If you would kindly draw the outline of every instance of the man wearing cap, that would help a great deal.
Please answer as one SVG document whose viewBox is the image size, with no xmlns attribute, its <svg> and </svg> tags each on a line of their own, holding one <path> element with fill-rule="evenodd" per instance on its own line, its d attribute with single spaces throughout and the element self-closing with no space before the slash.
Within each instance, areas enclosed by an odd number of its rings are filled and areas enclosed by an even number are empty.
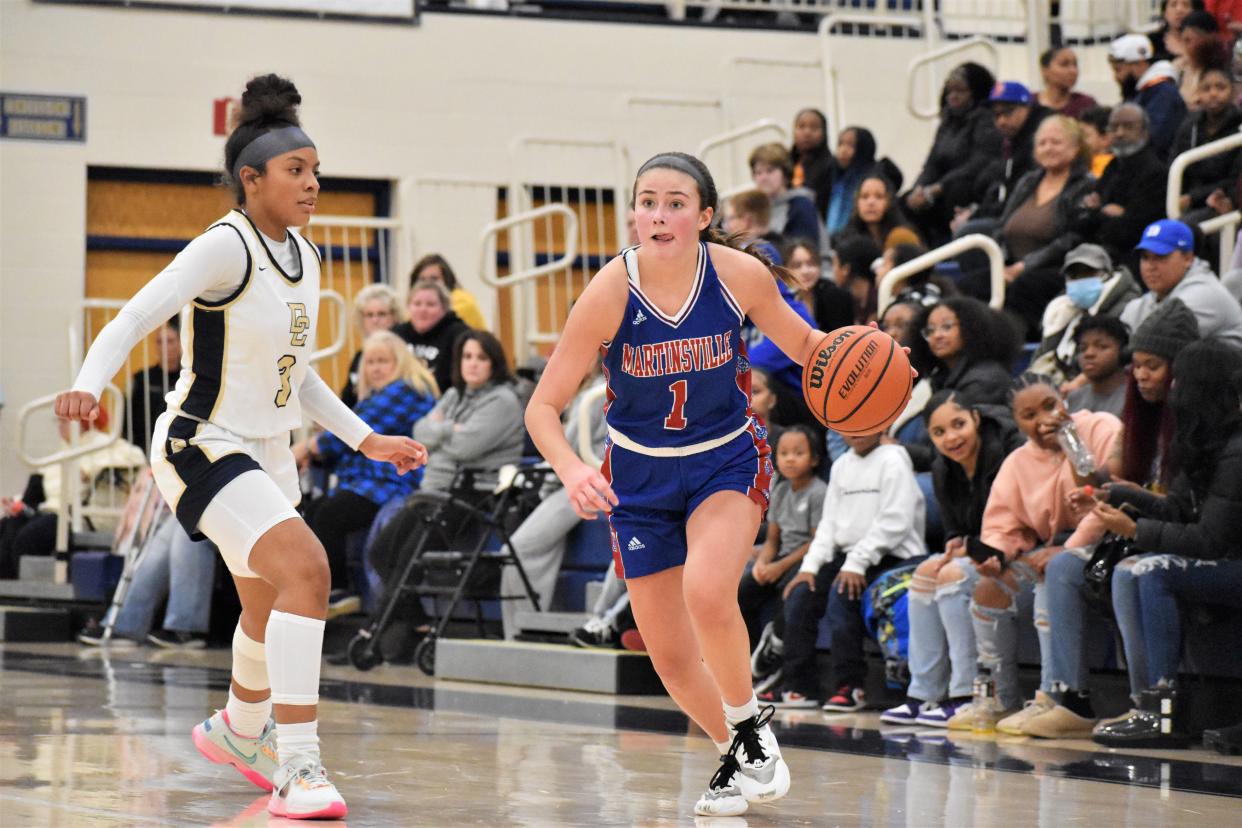
<svg viewBox="0 0 1242 828">
<path fill-rule="evenodd" d="M 1114 267 L 1108 252 L 1098 245 L 1083 243 L 1069 251 L 1060 271 L 1065 280 L 1065 293 L 1051 300 L 1045 310 L 1041 326 L 1041 341 L 1031 364 L 1031 369 L 1053 376 L 1061 381 L 1077 375 L 1077 328 L 1082 319 L 1089 315 L 1119 317 L 1130 301 L 1140 296 L 1142 290 L 1125 267 Z"/>
<path fill-rule="evenodd" d="M 1161 158 L 1165 158 L 1178 128 L 1188 111 L 1177 86 L 1178 72 L 1169 61 L 1154 61 L 1151 41 L 1143 34 L 1125 34 L 1112 41 L 1109 48 L 1109 59 L 1115 79 L 1120 86 L 1123 100 L 1139 104 L 1148 115 L 1150 122 L 1150 143 Z"/>
<path fill-rule="evenodd" d="M 1001 157 L 991 162 L 976 179 L 977 206 L 971 218 L 997 218 L 1003 210 L 1005 202 L 1017 180 L 1035 167 L 1034 154 L 1034 134 L 1040 123 L 1052 111 L 1038 102 L 1034 95 L 1021 82 L 996 82 L 989 96 L 988 103 L 997 129 L 1003 137 Z"/>
<path fill-rule="evenodd" d="M 1146 228 L 1138 245 L 1141 277 L 1149 292 L 1127 304 L 1120 318 L 1132 332 L 1168 298 L 1178 298 L 1195 314 L 1200 334 L 1205 339 L 1216 338 L 1242 349 L 1242 308 L 1220 282 L 1205 261 L 1195 258 L 1193 233 L 1188 225 L 1176 220 L 1165 219 L 1153 223 Z"/>
</svg>

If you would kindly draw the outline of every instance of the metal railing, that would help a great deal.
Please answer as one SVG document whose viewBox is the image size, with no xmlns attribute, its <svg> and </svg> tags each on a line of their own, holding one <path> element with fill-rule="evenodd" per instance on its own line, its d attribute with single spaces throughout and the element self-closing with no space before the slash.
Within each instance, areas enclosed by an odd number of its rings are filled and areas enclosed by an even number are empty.
<svg viewBox="0 0 1242 828">
<path fill-rule="evenodd" d="M 1168 174 L 1166 193 L 1166 213 L 1170 219 L 1179 219 L 1183 212 L 1180 204 L 1185 170 L 1195 163 L 1242 147 L 1242 131 L 1182 152 L 1171 163 Z M 1198 223 L 1200 230 L 1206 235 L 1219 232 L 1219 275 L 1227 270 L 1233 255 L 1237 229 L 1242 220 L 1242 211 L 1235 209 L 1229 212 Z"/>
<path fill-rule="evenodd" d="M 844 12 L 828 14 L 820 20 L 817 33 L 821 56 L 820 61 L 822 69 L 824 110 L 828 117 L 830 125 L 840 126 L 846 123 L 844 96 L 840 89 L 839 79 L 830 44 L 834 29 L 840 25 L 868 25 L 890 27 L 903 27 L 921 30 L 924 43 L 929 48 L 933 47 L 937 34 L 932 3 L 924 3 L 922 15 L 877 13 Z"/>
<path fill-rule="evenodd" d="M 947 57 L 974 49 L 982 49 L 990 55 L 992 64 L 989 68 L 994 71 L 999 61 L 999 54 L 995 45 L 985 37 L 976 36 L 934 49 L 916 57 L 909 62 L 907 70 L 907 109 L 914 117 L 926 120 L 940 118 L 940 110 L 937 85 L 933 74 L 928 85 L 933 91 L 932 106 L 927 109 L 919 108 L 916 103 L 916 92 L 919 70 Z"/>
<path fill-rule="evenodd" d="M 919 273 L 970 250 L 978 249 L 983 251 L 989 258 L 991 294 L 989 305 L 998 310 L 1003 306 L 1006 284 L 1004 274 L 1004 255 L 998 243 L 992 237 L 981 234 L 971 234 L 957 239 L 891 269 L 879 283 L 877 305 L 881 312 L 888 307 L 898 286 Z"/>
<path fill-rule="evenodd" d="M 748 187 L 753 186 L 748 175 L 742 182 L 733 179 L 739 168 L 736 152 L 742 140 L 770 132 L 783 145 L 789 144 L 789 133 L 784 127 L 773 119 L 764 118 L 708 138 L 701 142 L 696 149 L 696 156 L 711 168 L 708 162 L 711 153 L 723 149 L 728 151 L 728 157 L 724 164 L 713 167 L 718 191 L 725 194 L 732 194 L 744 184 Z"/>
</svg>

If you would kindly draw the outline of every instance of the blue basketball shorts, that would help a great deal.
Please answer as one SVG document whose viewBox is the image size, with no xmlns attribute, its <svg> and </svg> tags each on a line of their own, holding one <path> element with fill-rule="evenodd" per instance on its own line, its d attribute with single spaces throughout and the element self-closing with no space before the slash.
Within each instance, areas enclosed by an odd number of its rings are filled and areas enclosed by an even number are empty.
<svg viewBox="0 0 1242 828">
<path fill-rule="evenodd" d="M 710 496 L 720 491 L 735 491 L 745 495 L 767 511 L 773 467 L 764 427 L 753 422 L 748 429 L 722 446 L 686 456 L 650 456 L 607 441 L 602 471 L 619 500 L 609 516 L 612 551 L 618 577 L 636 578 L 684 565 L 687 557 L 686 521 L 699 505 Z"/>
</svg>

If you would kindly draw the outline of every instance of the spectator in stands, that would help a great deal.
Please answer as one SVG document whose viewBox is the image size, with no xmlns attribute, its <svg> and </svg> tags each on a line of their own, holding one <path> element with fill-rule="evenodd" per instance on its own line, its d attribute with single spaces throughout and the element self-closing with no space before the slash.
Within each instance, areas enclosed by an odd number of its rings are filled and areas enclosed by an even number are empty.
<svg viewBox="0 0 1242 828">
<path fill-rule="evenodd" d="M 786 586 L 797 574 L 799 566 L 810 545 L 821 517 L 827 486 L 815 473 L 822 455 L 819 436 L 808 427 L 795 425 L 783 431 L 776 445 L 776 465 L 780 476 L 773 484 L 766 524 L 767 534 L 764 543 L 755 548 L 755 556 L 743 570 L 738 589 L 738 603 L 748 630 L 751 649 L 760 644 L 769 653 L 780 654 L 782 647 L 775 620 L 763 625 L 763 618 L 781 611 L 781 598 Z M 770 673 L 763 669 L 752 670 L 757 693 L 767 691 L 780 680 L 780 660 L 771 658 L 775 669 Z"/>
<path fill-rule="evenodd" d="M 1109 60 L 1124 101 L 1137 103 L 1148 115 L 1150 127 L 1150 144 L 1160 157 L 1166 159 L 1176 131 L 1188 110 L 1177 88 L 1177 70 L 1166 60 L 1154 60 L 1150 41 L 1144 35 L 1126 34 L 1112 41 L 1109 48 Z"/>
<path fill-rule="evenodd" d="M 582 522 L 570 503 L 568 493 L 555 475 L 548 474 L 541 492 L 541 502 L 522 522 L 510 537 L 510 542 L 539 601 L 539 609 L 544 612 L 550 611 L 570 533 Z M 566 438 L 576 450 L 579 444 L 581 407 L 586 403 L 585 394 L 598 389 L 604 380 L 597 368 L 584 379 L 582 388 L 563 414 Z M 597 397 L 590 409 L 590 446 L 597 459 L 604 457 L 607 429 L 603 414 L 603 400 Z M 501 606 L 503 635 L 507 639 L 513 639 L 519 631 L 516 622 L 516 612 L 535 610 L 530 601 L 523 597 L 518 600 L 503 600 Z M 525 596 L 525 586 L 515 566 L 506 566 L 501 575 L 501 594 L 508 596 Z M 593 646 L 615 643 L 620 631 L 610 628 L 587 630 L 597 638 Z"/>
<path fill-rule="evenodd" d="M 1081 321 L 1093 315 L 1115 317 L 1119 316 L 1128 302 L 1140 295 L 1141 289 L 1125 267 L 1114 267 L 1108 253 L 1100 246 L 1093 244 L 1081 244 L 1068 253 L 1061 270 L 1064 279 L 1065 293 L 1054 298 L 1048 305 L 1043 315 L 1039 345 L 1031 361 L 1030 370 L 1048 375 L 1061 382 L 1073 379 L 1079 374 L 1077 328 Z"/>
<path fill-rule="evenodd" d="M 819 241 L 822 250 L 827 247 L 826 234 L 815 208 L 815 194 L 805 187 L 790 189 L 793 172 L 793 165 L 788 152 L 781 144 L 770 143 L 756 148 L 748 158 L 754 185 L 771 200 L 771 210 L 768 225 L 768 231 L 782 236 L 811 238 Z"/>
<path fill-rule="evenodd" d="M 737 193 L 725 200 L 722 213 L 722 226 L 726 234 L 735 237 L 743 249 L 755 248 L 775 264 L 784 265 L 784 259 L 775 242 L 783 241 L 780 236 L 770 231 L 772 201 L 761 189 L 751 189 Z"/>
<path fill-rule="evenodd" d="M 853 324 L 854 316 L 852 309 L 854 301 L 851 294 L 831 280 L 822 278 L 821 260 L 815 242 L 805 239 L 793 239 L 788 242 L 782 252 L 782 257 L 797 282 L 796 298 L 809 309 L 817 327 L 824 331 L 831 331 L 843 326 Z"/>
<path fill-rule="evenodd" d="M 1188 150 L 1237 132 L 1242 124 L 1242 111 L 1232 101 L 1232 81 L 1226 69 L 1208 68 L 1200 75 L 1197 88 L 1199 108 L 1189 113 L 1177 133 L 1171 153 L 1172 158 Z M 1182 192 L 1179 203 L 1185 223 L 1194 225 L 1233 209 L 1232 193 L 1236 190 L 1238 175 L 1237 169 L 1242 153 L 1237 148 L 1198 161 L 1185 168 L 1182 179 Z"/>
<path fill-rule="evenodd" d="M 1136 104 L 1123 104 L 1113 109 L 1109 118 L 1108 131 L 1113 159 L 1106 168 L 1093 193 L 1088 195 L 1083 202 L 1088 211 L 1082 216 L 1081 229 L 1084 236 L 1105 247 L 1116 262 L 1126 264 L 1134 273 L 1139 269 L 1135 249 L 1145 228 L 1165 215 L 1165 199 L 1167 183 L 1167 165 L 1158 158 L 1149 141 L 1149 121 L 1146 113 Z"/>
<path fill-rule="evenodd" d="M 347 565 L 347 536 L 367 529 L 386 502 L 406 497 L 418 487 L 422 469 L 402 475 L 390 464 L 374 461 L 351 449 L 338 437 L 328 431 L 292 446 L 300 467 L 313 460 L 329 467 L 336 478 L 336 486 L 309 510 L 308 521 L 326 551 L 331 577 L 328 617 L 357 612 L 360 607 L 360 586 L 350 583 Z M 378 434 L 411 436 L 417 422 L 431 411 L 440 392 L 429 369 L 405 347 L 403 340 L 391 331 L 377 330 L 364 340 L 357 389 L 359 399 L 353 411 Z"/>
<path fill-rule="evenodd" d="M 395 291 L 386 284 L 374 283 L 359 290 L 354 299 L 354 322 L 364 341 L 374 332 L 392 330 L 401 320 L 401 307 Z M 340 393 L 341 400 L 352 408 L 358 403 L 357 387 L 359 380 L 363 350 L 360 346 L 349 364 L 347 381 Z"/>
<path fill-rule="evenodd" d="M 959 291 L 953 279 L 936 273 L 935 269 L 930 267 L 912 275 L 897 286 L 892 302 L 913 302 L 921 307 L 930 306 L 944 298 L 959 295 Z M 900 244 L 886 250 L 880 261 L 876 264 L 873 270 L 878 286 L 894 267 L 905 264 L 927 253 L 926 249 L 920 245 L 908 244 Z"/>
<path fill-rule="evenodd" d="M 773 380 L 768 369 L 752 365 L 751 382 L 751 411 L 761 419 L 767 428 L 769 445 L 775 445 L 784 429 L 794 425 L 807 425 L 818 431 L 823 429 L 812 416 L 803 399 L 800 390 L 791 388 Z"/>
<path fill-rule="evenodd" d="M 876 165 L 876 140 L 869 130 L 859 127 L 848 127 L 839 135 L 836 156 L 837 168 L 826 217 L 826 227 L 829 235 L 834 236 L 844 229 L 855 212 L 855 203 L 862 179 L 873 172 Z"/>
<path fill-rule="evenodd" d="M 807 108 L 799 111 L 795 117 L 790 155 L 793 167 L 790 185 L 793 189 L 807 188 L 815 194 L 814 201 L 817 215 L 826 215 L 835 174 L 836 163 L 828 143 L 828 124 L 825 115 L 817 109 Z"/>
<path fill-rule="evenodd" d="M 1182 41 L 1182 29 L 1187 16 L 1193 11 L 1205 9 L 1204 0 L 1162 0 L 1159 28 L 1147 35 L 1155 59 L 1171 61 L 1185 53 Z"/>
<path fill-rule="evenodd" d="M 965 538 L 979 535 L 989 492 L 1004 459 L 1025 441 L 1006 406 L 977 406 L 963 399 L 957 391 L 945 390 L 935 393 L 922 412 L 936 454 L 932 467 L 934 494 L 940 508 L 946 541 L 943 553 L 931 556 L 915 569 L 909 595 L 910 632 L 909 657 L 911 676 L 906 702 L 883 713 L 881 721 L 896 724 L 922 724 L 944 728 L 962 707 L 970 702 L 977 657 L 969 602 L 979 575 L 965 556 Z"/>
<path fill-rule="evenodd" d="M 1121 314 L 1121 320 L 1133 331 L 1167 298 L 1178 298 L 1193 312 L 1197 320 L 1199 333 L 1205 339 L 1213 338 L 1220 339 L 1236 347 L 1242 347 L 1242 308 L 1215 276 L 1207 262 L 1195 257 L 1193 231 L 1181 221 L 1164 219 L 1147 226 L 1138 247 L 1141 256 L 1140 275 L 1149 292 L 1129 302 Z"/>
<path fill-rule="evenodd" d="M 481 330 L 487 330 L 488 326 L 474 296 L 460 284 L 453 270 L 445 258 L 437 253 L 431 253 L 424 256 L 417 262 L 412 270 L 409 282 L 412 287 L 420 281 L 432 281 L 442 283 L 449 290 L 451 308 L 469 327 Z"/>
<path fill-rule="evenodd" d="M 182 353 L 180 338 L 180 316 L 174 316 L 158 329 L 155 335 L 157 361 L 147 368 L 134 373 L 129 383 L 128 410 L 122 424 L 121 436 L 149 455 L 154 420 L 166 410 L 165 398 L 175 385 L 179 377 Z"/>
<path fill-rule="evenodd" d="M 1049 562 L 1068 548 L 1080 549 L 1097 542 L 1103 534 L 1103 526 L 1070 506 L 1068 496 L 1078 484 L 1071 465 L 1055 436 L 1065 420 L 1072 420 L 1087 447 L 1096 458 L 1108 458 L 1121 425 L 1111 414 L 1087 412 L 1067 413 L 1054 381 L 1028 372 L 1015 382 L 1012 409 L 1016 423 L 1028 441 L 1005 459 L 992 486 L 982 520 L 981 541 L 1001 553 L 1002 560 L 994 557 L 976 565 L 981 575 L 972 600 L 973 622 L 980 663 L 991 670 L 1001 710 L 1016 710 L 1021 700 L 1017 679 L 1017 607 L 1024 595 L 1034 591 L 1035 627 L 1039 637 L 1042 666 L 1040 688 L 1033 703 L 1001 720 L 996 727 L 1002 732 L 1021 734 L 1026 721 L 1056 706 L 1049 694 L 1051 646 L 1044 572 Z M 965 723 L 953 721 L 951 728 Z"/>
<path fill-rule="evenodd" d="M 822 708 L 834 712 L 856 711 L 865 708 L 863 645 L 867 635 L 860 608 L 865 588 L 883 572 L 924 556 L 924 504 L 906 453 L 897 445 L 881 445 L 881 435 L 844 437 L 851 450 L 835 463 L 824 500 L 822 516 L 796 576 L 785 586 L 783 614 L 773 637 L 783 655 L 781 689 L 763 694 L 761 700 L 788 708 L 817 708 L 821 697 L 815 647 L 820 618 L 828 611 L 834 691 Z M 759 652 L 756 660 L 764 661 L 767 654 Z"/>
<path fill-rule="evenodd" d="M 1114 157 L 1111 148 L 1108 124 L 1113 109 L 1103 106 L 1096 106 L 1088 109 L 1077 117 L 1083 132 L 1084 140 L 1091 152 L 1091 164 L 1090 171 L 1099 180 Z"/>
<path fill-rule="evenodd" d="M 1183 55 L 1173 61 L 1180 74 L 1179 90 L 1188 108 L 1192 110 L 1202 107 L 1199 85 L 1204 72 L 1210 69 L 1223 69 L 1227 71 L 1230 54 L 1218 36 L 1219 29 L 1215 19 L 1210 13 L 1201 10 L 1192 12 L 1184 21 L 1182 31 Z"/>
<path fill-rule="evenodd" d="M 1142 642 L 1146 655 L 1147 688 L 1139 694 L 1138 708 L 1125 718 L 1096 728 L 1095 741 L 1112 747 L 1186 747 L 1188 740 L 1178 721 L 1184 717 L 1184 699 L 1179 697 L 1177 678 L 1181 655 L 1184 604 L 1208 604 L 1235 609 L 1242 608 L 1242 522 L 1238 518 L 1242 497 L 1242 416 L 1236 382 L 1242 369 L 1242 355 L 1225 343 L 1208 341 L 1189 345 L 1179 356 L 1173 368 L 1178 380 L 1169 397 L 1177 425 L 1173 448 L 1180 472 L 1167 498 L 1156 498 L 1140 490 L 1110 486 L 1106 503 L 1098 504 L 1095 514 L 1112 532 L 1134 541 L 1137 548 L 1153 554 L 1140 558 L 1131 570 L 1138 585 L 1137 612 L 1130 618 L 1117 617 L 1125 638 Z M 1117 508 L 1125 502 L 1138 509 L 1138 521 Z M 1171 731 L 1161 723 L 1172 719 Z"/>
<path fill-rule="evenodd" d="M 1071 414 L 1077 411 L 1103 411 L 1122 418 L 1127 390 L 1128 341 L 1129 333 L 1117 317 L 1102 315 L 1085 317 L 1077 326 L 1074 333 L 1077 352 L 1077 364 L 1086 383 L 1066 394 L 1066 407 Z"/>
<path fill-rule="evenodd" d="M 933 359 L 930 376 L 934 390 L 955 390 L 972 403 L 1005 405 L 1008 401 L 1011 379 L 1009 368 L 1015 356 L 1016 346 L 1011 329 L 1000 315 L 978 300 L 968 297 L 959 296 L 945 299 L 929 307 L 919 323 L 923 338 L 916 350 L 926 349 Z"/>
<path fill-rule="evenodd" d="M 838 237 L 837 244 L 841 237 L 852 235 L 870 237 L 885 253 L 898 245 L 921 245 L 921 240 L 917 232 L 904 216 L 898 203 L 893 183 L 879 171 L 864 176 L 859 184 L 852 216 Z"/>
<path fill-rule="evenodd" d="M 409 321 L 398 324 L 392 330 L 410 345 L 415 356 L 423 360 L 431 370 L 439 388 L 446 389 L 453 384 L 453 347 L 460 336 L 471 328 L 450 308 L 450 295 L 445 285 L 435 281 L 418 281 L 411 286 L 407 304 Z"/>
<path fill-rule="evenodd" d="M 215 582 L 217 550 L 208 540 L 193 542 L 179 522 L 166 514 L 145 547 L 115 620 L 112 636 L 107 643 L 112 648 L 122 648 L 145 642 L 167 649 L 204 649 L 210 625 L 212 595 Z M 103 628 L 97 622 L 89 624 L 76 638 L 80 643 L 91 646 L 104 645 Z M 167 599 L 161 629 L 152 630 L 156 609 Z"/>
<path fill-rule="evenodd" d="M 955 233 L 960 236 L 973 232 L 990 232 L 995 228 L 997 219 L 1003 212 L 1009 197 L 1018 181 L 1037 167 L 1035 155 L 1035 135 L 1039 126 L 1051 111 L 1039 103 L 1023 84 L 1012 82 L 997 82 L 990 93 L 988 100 L 996 128 L 1003 138 L 999 157 L 989 162 L 976 180 L 975 187 L 976 207 L 959 209 L 954 221 Z M 971 220 L 969 226 L 962 226 L 966 218 Z"/>
<path fill-rule="evenodd" d="M 877 310 L 876 282 L 872 267 L 883 253 L 871 237 L 851 234 L 840 239 L 832 250 L 833 272 L 836 283 L 851 295 L 853 307 L 853 324 L 866 324 L 875 321 Z"/>
<path fill-rule="evenodd" d="M 570 641 L 577 646 L 587 648 L 644 650 L 646 647 L 634 647 L 632 641 L 627 641 L 627 635 L 636 637 L 641 644 L 641 636 L 637 631 L 630 605 L 626 582 L 617 576 L 615 566 L 610 564 L 607 568 L 598 597 L 592 607 L 589 616 L 582 626 L 575 628 L 569 635 Z"/>
<path fill-rule="evenodd" d="M 1038 103 L 1052 112 L 1074 118 L 1079 118 L 1088 110 L 1098 105 L 1093 97 L 1074 90 L 1079 78 L 1079 69 L 1077 56 L 1069 46 L 1055 46 L 1040 54 L 1040 73 L 1045 87 L 1037 95 Z"/>
<path fill-rule="evenodd" d="M 968 62 L 956 67 L 947 78 L 940 100 L 941 118 L 932 147 L 912 189 L 903 196 L 903 206 L 927 243 L 935 247 L 949 239 L 949 224 L 957 209 L 973 202 L 974 186 L 980 172 L 999 155 L 1002 139 L 985 104 L 995 80 L 991 73 L 980 65 Z"/>
<path fill-rule="evenodd" d="M 1171 361 L 1197 338 L 1193 315 L 1175 299 L 1135 332 L 1136 351 L 1134 377 L 1127 385 L 1123 427 L 1107 465 L 1113 480 L 1137 483 L 1115 483 L 1111 486 L 1163 491 L 1172 475 L 1173 462 L 1168 455 L 1172 434 L 1173 411 L 1166 401 L 1172 378 Z M 1088 691 L 1083 647 L 1089 606 L 1085 594 L 1084 562 L 1090 558 L 1090 550 L 1082 549 L 1055 558 L 1046 566 L 1046 589 L 1051 627 L 1051 649 L 1048 680 L 1055 688 L 1056 706 L 1025 723 L 1023 732 L 1047 738 L 1088 735 L 1096 717 Z M 1125 630 L 1137 609 L 1138 596 L 1130 567 L 1138 559 L 1130 558 L 1114 572 L 1113 585 L 1117 615 Z M 1141 642 L 1131 636 L 1125 643 L 1134 696 L 1146 688 L 1146 658 Z M 1095 495 L 1081 488 L 1070 494 L 1070 506 L 1082 514 L 1088 514 L 1097 501 Z M 1087 518 L 1098 523 L 1098 515 Z"/>
<path fill-rule="evenodd" d="M 1005 310 L 1016 318 L 1028 339 L 1038 340 L 1041 317 L 1050 300 L 1062 291 L 1064 283 L 1059 271 L 1064 257 L 1080 240 L 1077 228 L 1085 211 L 1081 204 L 1095 184 L 1087 171 L 1089 157 L 1077 122 L 1063 116 L 1050 116 L 1037 129 L 1035 156 L 1039 168 L 1027 174 L 1016 185 L 1005 206 L 996 235 L 1005 248 L 1007 264 L 1004 273 L 1008 286 L 1005 293 Z M 978 275 L 969 282 L 979 296 Z"/>
<path fill-rule="evenodd" d="M 449 493 L 456 479 L 460 488 L 453 493 L 465 499 L 480 499 L 496 488 L 501 467 L 521 460 L 524 432 L 521 403 L 513 388 L 512 375 L 501 343 L 487 331 L 467 330 L 454 344 L 452 362 L 453 382 L 430 412 L 415 424 L 415 438 L 428 447 L 429 455 L 420 490 Z M 405 522 L 398 515 L 380 531 L 369 551 L 370 562 L 383 583 L 385 592 L 390 592 L 404 562 L 397 557 L 403 547 L 409 548 L 409 539 L 396 533 Z M 430 621 L 418 599 L 399 601 L 394 619 L 400 641 L 394 661 L 408 660 L 418 640 L 429 630 Z M 345 652 L 333 656 L 335 663 L 347 663 Z M 475 471 L 459 476 L 467 468 Z"/>
</svg>

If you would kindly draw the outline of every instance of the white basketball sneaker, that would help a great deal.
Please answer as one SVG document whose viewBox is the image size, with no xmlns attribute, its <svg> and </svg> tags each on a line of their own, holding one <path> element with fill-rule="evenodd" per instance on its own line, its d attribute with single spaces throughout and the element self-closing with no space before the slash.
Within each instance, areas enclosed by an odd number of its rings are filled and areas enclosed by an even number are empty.
<svg viewBox="0 0 1242 828">
<path fill-rule="evenodd" d="M 734 737 L 729 751 L 722 759 L 722 763 L 695 807 L 695 814 L 710 816 L 732 816 L 744 813 L 749 802 L 772 802 L 786 795 L 790 786 L 790 774 L 769 724 L 776 708 L 764 706 L 758 715 L 730 727 Z"/>
<path fill-rule="evenodd" d="M 328 779 L 325 768 L 314 758 L 307 756 L 296 756 L 277 769 L 273 779 L 274 788 L 267 808 L 270 814 L 292 819 L 337 819 L 345 817 L 348 811 L 346 804 L 335 787 Z"/>
<path fill-rule="evenodd" d="M 709 782 L 708 788 L 695 805 L 695 814 L 701 816 L 718 816 L 722 817 L 735 816 L 745 813 L 748 808 L 748 802 L 743 794 L 738 780 L 741 775 L 740 766 L 735 756 L 731 752 L 721 757 L 721 765 Z"/>
</svg>

